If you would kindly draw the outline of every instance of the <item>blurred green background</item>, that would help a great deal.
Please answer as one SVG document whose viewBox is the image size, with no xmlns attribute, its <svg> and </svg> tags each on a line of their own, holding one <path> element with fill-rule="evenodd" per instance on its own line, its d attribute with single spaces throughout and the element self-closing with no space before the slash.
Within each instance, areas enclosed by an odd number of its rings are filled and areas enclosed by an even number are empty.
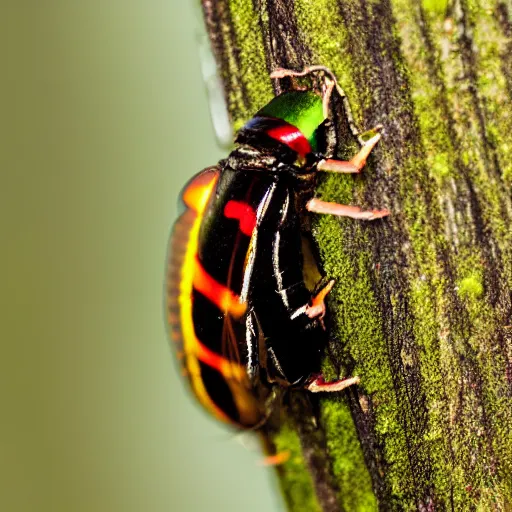
<svg viewBox="0 0 512 512">
<path fill-rule="evenodd" d="M 78 2 L 50 0 L 35 2 L 2 2 L 0 13 L 0 46 L 2 69 L 0 156 L 1 182 L 1 332 L 0 511 L 124 511 L 280 511 L 281 501 L 270 471 L 256 466 L 261 455 L 238 444 L 235 435 L 204 415 L 185 390 L 166 340 L 163 322 L 162 285 L 167 238 L 176 213 L 178 192 L 188 177 L 225 154 L 215 143 L 199 66 L 193 2 L 119 0 Z"/>
</svg>

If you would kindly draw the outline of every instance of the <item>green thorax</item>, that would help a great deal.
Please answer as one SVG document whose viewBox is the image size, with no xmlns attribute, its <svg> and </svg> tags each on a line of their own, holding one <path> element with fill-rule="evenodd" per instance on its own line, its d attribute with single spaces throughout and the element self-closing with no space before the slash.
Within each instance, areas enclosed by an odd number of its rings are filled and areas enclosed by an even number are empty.
<svg viewBox="0 0 512 512">
<path fill-rule="evenodd" d="M 323 111 L 323 105 L 322 98 L 313 92 L 307 91 L 292 91 L 281 94 L 272 100 L 255 115 L 259 116 L 263 116 L 281 119 L 299 129 L 309 142 L 312 148 L 316 150 L 316 131 L 320 125 L 325 119 Z"/>
</svg>

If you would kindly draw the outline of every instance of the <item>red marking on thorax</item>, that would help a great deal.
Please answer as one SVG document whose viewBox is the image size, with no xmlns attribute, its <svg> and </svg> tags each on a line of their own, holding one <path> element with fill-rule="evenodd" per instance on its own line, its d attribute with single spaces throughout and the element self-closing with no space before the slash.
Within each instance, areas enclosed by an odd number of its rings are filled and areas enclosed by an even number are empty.
<svg viewBox="0 0 512 512">
<path fill-rule="evenodd" d="M 246 203 L 234 200 L 230 200 L 225 204 L 224 213 L 225 217 L 232 219 L 238 219 L 240 231 L 247 236 L 251 236 L 257 222 L 256 213 L 252 207 Z"/>
<path fill-rule="evenodd" d="M 285 144 L 302 156 L 306 155 L 312 151 L 311 145 L 304 135 L 294 126 L 289 124 L 285 124 L 268 130 L 267 134 L 271 137 Z"/>
</svg>

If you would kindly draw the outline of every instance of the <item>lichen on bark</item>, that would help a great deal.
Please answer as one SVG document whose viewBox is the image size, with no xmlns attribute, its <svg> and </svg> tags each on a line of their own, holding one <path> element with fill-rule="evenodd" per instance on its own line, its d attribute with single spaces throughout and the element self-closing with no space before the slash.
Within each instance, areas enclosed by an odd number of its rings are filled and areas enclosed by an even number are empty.
<svg viewBox="0 0 512 512">
<path fill-rule="evenodd" d="M 299 70 L 312 63 L 330 67 L 348 94 L 358 126 L 365 130 L 382 123 L 384 136 L 361 176 L 326 176 L 317 192 L 324 199 L 368 207 L 388 207 L 393 215 L 372 225 L 325 217 L 314 219 L 314 233 L 325 273 L 338 280 L 329 301 L 333 334 L 324 369 L 326 373 L 359 374 L 362 383 L 338 396 L 324 396 L 311 408 L 301 397 L 291 398 L 290 424 L 273 438 L 279 449 L 289 446 L 297 453 L 299 439 L 303 451 L 278 470 L 291 511 L 310 510 L 512 510 L 512 180 L 512 3 L 499 0 L 202 0 L 203 8 L 234 128 L 238 128 L 278 91 L 267 75 L 277 66 Z M 348 158 L 355 149 L 340 115 L 338 157 Z"/>
</svg>

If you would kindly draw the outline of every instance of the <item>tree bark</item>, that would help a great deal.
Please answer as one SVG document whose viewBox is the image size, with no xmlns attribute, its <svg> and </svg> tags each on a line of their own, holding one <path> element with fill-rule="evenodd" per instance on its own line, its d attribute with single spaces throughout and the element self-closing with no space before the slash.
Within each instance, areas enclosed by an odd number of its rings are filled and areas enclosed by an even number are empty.
<svg viewBox="0 0 512 512">
<path fill-rule="evenodd" d="M 223 82 L 230 115 L 236 130 L 278 91 L 268 75 L 276 66 L 299 70 L 313 63 L 331 67 L 349 97 L 357 125 L 364 130 L 382 123 L 384 135 L 361 176 L 325 176 L 317 192 L 322 199 L 369 208 L 389 208 L 393 214 L 386 220 L 366 223 L 321 216 L 313 220 L 324 272 L 337 280 L 329 302 L 333 337 L 323 369 L 328 376 L 359 375 L 362 383 L 334 396 L 323 396 L 314 402 L 297 391 L 290 397 L 289 422 L 277 433 L 267 433 L 278 450 L 291 449 L 292 458 L 278 469 L 290 511 L 512 510 L 512 192 L 512 2 L 505 0 L 202 0 L 206 23 Z M 357 149 L 341 114 L 337 120 L 338 136 L 337 158 L 347 158 Z"/>
</svg>

